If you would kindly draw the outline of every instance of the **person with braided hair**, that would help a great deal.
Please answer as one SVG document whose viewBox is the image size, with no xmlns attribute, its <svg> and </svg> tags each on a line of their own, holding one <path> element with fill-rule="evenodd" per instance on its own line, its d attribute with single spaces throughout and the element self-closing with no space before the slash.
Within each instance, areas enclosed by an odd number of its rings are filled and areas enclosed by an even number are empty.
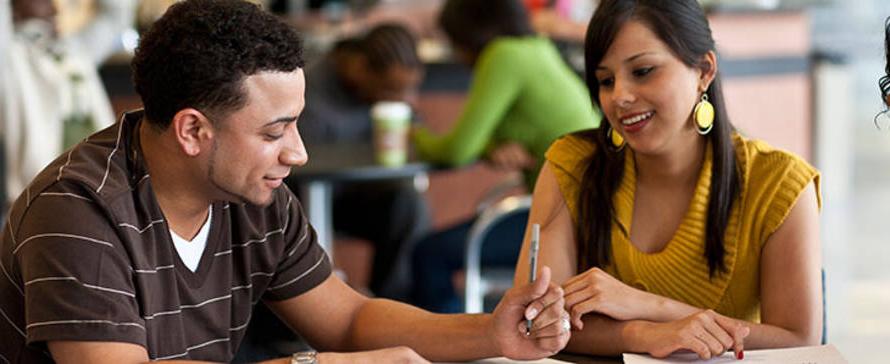
<svg viewBox="0 0 890 364">
<path fill-rule="evenodd" d="M 339 41 L 329 53 L 308 67 L 306 72 L 307 84 L 306 106 L 300 121 L 300 128 L 310 150 L 313 145 L 337 143 L 372 143 L 371 105 L 380 101 L 413 101 L 424 73 L 423 65 L 417 53 L 415 36 L 404 26 L 394 23 L 385 23 L 375 26 L 364 35 Z M 429 212 L 422 194 L 414 188 L 413 179 L 407 178 L 402 180 L 360 182 L 338 185 L 333 193 L 334 227 L 338 236 L 369 241 L 375 248 L 369 287 L 375 295 L 398 299 L 405 298 L 407 282 L 407 259 L 400 259 L 405 246 L 429 227 Z"/>
</svg>

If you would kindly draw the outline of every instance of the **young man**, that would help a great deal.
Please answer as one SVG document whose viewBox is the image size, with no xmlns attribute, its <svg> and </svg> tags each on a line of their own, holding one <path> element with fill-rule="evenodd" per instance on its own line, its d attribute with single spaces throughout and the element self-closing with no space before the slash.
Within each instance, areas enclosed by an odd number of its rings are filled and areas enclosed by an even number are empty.
<svg viewBox="0 0 890 364">
<path fill-rule="evenodd" d="M 436 315 L 396 302 L 362 297 L 331 274 L 330 263 L 291 192 L 281 185 L 290 168 L 308 162 L 296 124 L 303 106 L 304 80 L 300 40 L 291 29 L 253 5 L 239 0 L 188 0 L 174 5 L 142 39 L 133 62 L 134 82 L 146 109 L 126 114 L 119 123 L 94 135 L 49 165 L 25 190 L 13 206 L 0 241 L 0 361 L 13 363 L 56 362 L 136 363 L 151 360 L 184 360 L 231 361 L 243 335 L 253 305 L 261 300 L 318 349 L 330 352 L 298 354 L 275 362 L 322 363 L 353 362 L 425 362 L 421 356 L 433 360 L 464 360 L 498 355 L 528 359 L 551 355 L 564 347 L 570 334 L 561 289 L 549 283 L 550 269 L 542 269 L 538 282 L 509 291 L 493 315 Z M 526 317 L 534 321 L 530 334 L 525 333 Z"/>
</svg>

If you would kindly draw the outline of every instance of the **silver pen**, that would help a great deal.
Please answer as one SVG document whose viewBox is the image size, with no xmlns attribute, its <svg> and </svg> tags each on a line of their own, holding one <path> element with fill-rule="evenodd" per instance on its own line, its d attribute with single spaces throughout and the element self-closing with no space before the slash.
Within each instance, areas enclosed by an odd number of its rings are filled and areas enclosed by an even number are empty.
<svg viewBox="0 0 890 364">
<path fill-rule="evenodd" d="M 540 225 L 536 223 L 532 225 L 532 234 L 530 248 L 530 262 L 529 283 L 532 284 L 536 281 L 537 257 L 539 248 L 540 232 Z M 533 320 L 527 318 L 526 327 L 526 335 L 530 335 L 533 323 Z"/>
</svg>

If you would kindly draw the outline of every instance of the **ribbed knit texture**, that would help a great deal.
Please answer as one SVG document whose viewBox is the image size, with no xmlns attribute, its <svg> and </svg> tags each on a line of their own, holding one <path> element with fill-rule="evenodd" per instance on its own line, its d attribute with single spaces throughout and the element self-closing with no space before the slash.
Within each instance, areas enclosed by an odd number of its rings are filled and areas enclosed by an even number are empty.
<svg viewBox="0 0 890 364">
<path fill-rule="evenodd" d="M 734 202 L 730 219 L 725 232 L 725 261 L 727 270 L 710 278 L 707 261 L 704 255 L 705 230 L 711 178 L 712 150 L 707 148 L 693 198 L 683 219 L 672 238 L 660 252 L 644 253 L 636 248 L 625 233 L 631 230 L 636 182 L 636 172 L 632 151 L 625 153 L 625 170 L 618 190 L 614 196 L 617 223 L 612 226 L 612 260 L 605 270 L 628 285 L 698 307 L 711 309 L 728 316 L 755 322 L 760 321 L 760 254 L 763 246 L 784 221 L 804 189 L 812 180 L 815 184 L 820 207 L 819 172 L 800 158 L 788 152 L 772 148 L 765 143 L 734 135 L 735 150 L 742 181 L 740 195 Z M 549 149 L 546 156 L 553 165 L 557 180 L 573 219 L 577 225 L 580 180 L 595 148 L 592 142 L 573 134 L 560 139 Z"/>
</svg>

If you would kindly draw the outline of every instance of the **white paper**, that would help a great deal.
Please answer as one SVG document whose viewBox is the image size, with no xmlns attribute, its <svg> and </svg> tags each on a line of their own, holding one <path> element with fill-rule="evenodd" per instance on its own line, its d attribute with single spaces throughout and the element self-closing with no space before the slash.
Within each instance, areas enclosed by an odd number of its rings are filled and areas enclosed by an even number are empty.
<svg viewBox="0 0 890 364">
<path fill-rule="evenodd" d="M 759 350 L 744 350 L 744 360 L 737 360 L 732 352 L 728 352 L 719 357 L 708 360 L 700 360 L 696 354 L 692 353 L 674 354 L 664 359 L 657 359 L 647 355 L 631 354 L 623 354 L 624 364 L 653 364 L 676 363 L 724 363 L 747 364 L 751 363 L 768 364 L 848 364 L 837 349 L 832 345 L 819 346 L 804 347 L 781 349 Z"/>
<path fill-rule="evenodd" d="M 479 360 L 470 362 L 468 363 L 483 364 L 509 364 L 513 363 L 534 364 L 565 364 L 569 362 L 567 362 L 548 358 L 536 360 L 528 361 L 519 361 L 505 358 L 501 357 L 502 358 L 494 358 Z M 442 364 L 450 364 L 448 363 L 439 363 Z"/>
</svg>

